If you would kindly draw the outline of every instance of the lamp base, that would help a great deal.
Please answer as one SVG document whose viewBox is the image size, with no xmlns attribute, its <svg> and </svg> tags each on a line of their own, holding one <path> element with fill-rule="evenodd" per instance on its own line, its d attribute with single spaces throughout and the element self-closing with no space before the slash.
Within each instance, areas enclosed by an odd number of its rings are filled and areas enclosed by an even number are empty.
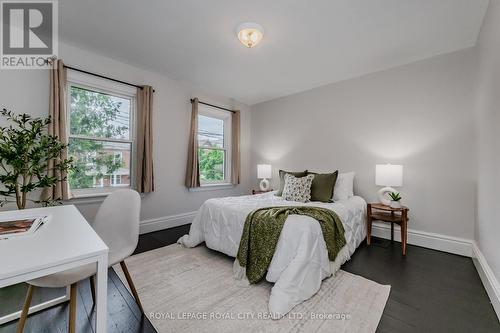
<svg viewBox="0 0 500 333">
<path fill-rule="evenodd" d="M 393 192 L 397 192 L 394 188 L 390 187 L 384 187 L 379 190 L 378 193 L 377 192 L 379 202 L 387 206 L 390 206 L 391 202 L 390 198 L 389 198 L 388 194 Z"/>
<path fill-rule="evenodd" d="M 264 179 L 261 180 L 260 185 L 260 190 L 264 192 L 267 191 L 269 191 L 270 187 L 270 184 L 268 180 L 264 178 Z"/>
</svg>

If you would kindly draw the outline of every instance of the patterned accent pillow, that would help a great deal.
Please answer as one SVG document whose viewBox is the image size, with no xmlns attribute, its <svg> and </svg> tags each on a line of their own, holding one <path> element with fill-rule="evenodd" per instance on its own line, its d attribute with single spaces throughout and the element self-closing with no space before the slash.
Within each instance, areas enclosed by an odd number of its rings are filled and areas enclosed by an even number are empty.
<svg viewBox="0 0 500 333">
<path fill-rule="evenodd" d="M 303 203 L 308 202 L 311 198 L 311 187 L 314 177 L 315 176 L 311 174 L 304 177 L 298 178 L 290 174 L 286 174 L 284 178 L 285 182 L 283 191 L 282 195 L 283 199 L 290 201 L 303 202 Z"/>
</svg>

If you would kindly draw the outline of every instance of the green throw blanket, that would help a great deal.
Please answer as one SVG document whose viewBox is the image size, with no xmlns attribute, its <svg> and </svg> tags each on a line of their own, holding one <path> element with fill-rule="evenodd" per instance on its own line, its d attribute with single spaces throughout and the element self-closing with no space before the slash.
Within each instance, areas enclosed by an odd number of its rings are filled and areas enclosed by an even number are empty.
<svg viewBox="0 0 500 333">
<path fill-rule="evenodd" d="M 254 211 L 249 214 L 246 219 L 241 239 L 237 256 L 240 265 L 246 268 L 246 275 L 250 283 L 257 283 L 263 278 L 267 271 L 273 257 L 284 223 L 289 215 L 304 215 L 309 216 L 317 220 L 320 224 L 327 248 L 330 261 L 334 261 L 338 253 L 346 244 L 343 225 L 337 214 L 328 209 L 318 207 L 302 206 L 283 206 L 279 207 L 260 208 Z"/>
</svg>

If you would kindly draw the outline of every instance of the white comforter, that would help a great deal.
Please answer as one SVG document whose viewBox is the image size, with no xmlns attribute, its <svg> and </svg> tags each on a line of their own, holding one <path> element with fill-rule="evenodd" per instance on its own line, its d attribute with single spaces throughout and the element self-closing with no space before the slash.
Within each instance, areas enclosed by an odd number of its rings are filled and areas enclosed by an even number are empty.
<svg viewBox="0 0 500 333">
<path fill-rule="evenodd" d="M 202 205 L 192 223 L 189 235 L 185 235 L 177 241 L 187 247 L 194 247 L 205 241 L 207 247 L 221 252 L 236 258 L 246 217 L 252 211 L 258 208 L 278 206 L 316 206 L 330 209 L 336 213 L 343 223 L 347 244 L 339 254 L 334 262 L 330 262 L 320 226 L 315 219 L 307 216 L 291 215 L 287 218 L 279 239 L 274 256 L 268 270 L 265 280 L 275 283 L 271 291 L 268 309 L 274 318 L 278 318 L 286 314 L 296 305 L 313 296 L 320 289 L 321 281 L 335 273 L 345 261 L 347 261 L 366 235 L 365 221 L 366 211 L 366 202 L 360 197 L 356 196 L 333 203 L 310 202 L 304 203 L 287 201 L 270 193 L 258 195 L 220 198 L 208 200 Z M 246 278 L 239 264 L 235 262 L 235 278 Z"/>
</svg>

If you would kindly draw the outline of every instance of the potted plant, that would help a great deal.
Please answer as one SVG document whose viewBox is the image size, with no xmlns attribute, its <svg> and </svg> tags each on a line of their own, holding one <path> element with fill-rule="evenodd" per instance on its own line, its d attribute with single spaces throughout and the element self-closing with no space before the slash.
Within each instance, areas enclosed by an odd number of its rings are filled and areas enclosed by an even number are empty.
<svg viewBox="0 0 500 333">
<path fill-rule="evenodd" d="M 67 147 L 55 136 L 46 134 L 47 127 L 50 123 L 50 117 L 42 118 L 33 118 L 27 114 L 16 114 L 3 108 L 0 114 L 10 124 L 6 126 L 0 126 L 0 207 L 14 201 L 19 209 L 25 209 L 27 201 L 47 206 L 54 204 L 58 200 L 48 199 L 32 199 L 28 197 L 31 192 L 51 187 L 64 180 L 53 175 L 53 171 L 59 170 L 64 175 L 72 166 L 72 158 L 60 160 L 61 152 Z"/>
<path fill-rule="evenodd" d="M 402 206 L 400 201 L 402 198 L 400 194 L 401 193 L 394 192 L 389 193 L 389 195 L 391 199 L 390 206 L 392 208 L 401 208 Z"/>
</svg>

